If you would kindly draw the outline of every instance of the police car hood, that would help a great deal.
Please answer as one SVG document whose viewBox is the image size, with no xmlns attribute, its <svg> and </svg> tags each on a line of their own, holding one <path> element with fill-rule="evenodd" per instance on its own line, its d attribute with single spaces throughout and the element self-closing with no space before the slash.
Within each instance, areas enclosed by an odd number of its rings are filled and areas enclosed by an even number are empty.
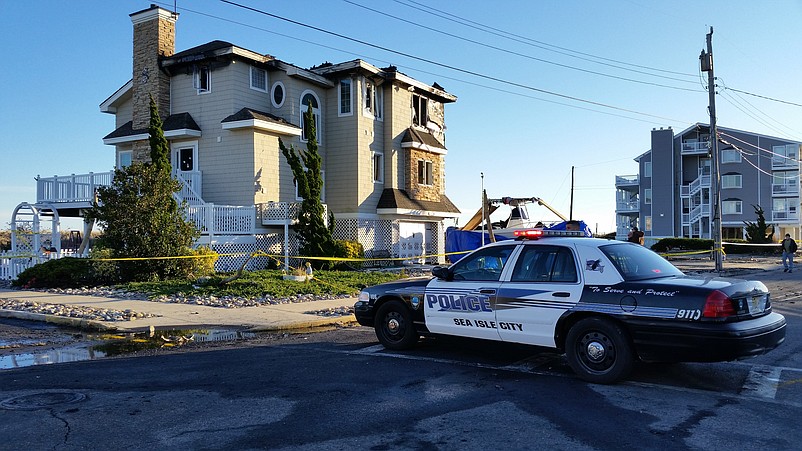
<svg viewBox="0 0 802 451">
<path fill-rule="evenodd" d="M 380 292 L 384 293 L 391 292 L 395 292 L 399 290 L 404 290 L 409 288 L 424 287 L 432 280 L 432 277 L 420 277 L 416 278 L 404 279 L 396 281 L 382 283 L 365 289 L 365 291 L 374 292 Z"/>
<path fill-rule="evenodd" d="M 740 293 L 759 292 L 768 292 L 767 288 L 762 282 L 718 277 L 711 277 L 695 275 L 684 275 L 653 279 L 640 280 L 631 282 L 633 284 L 641 284 L 650 287 L 658 286 L 667 288 L 694 288 L 712 290 L 719 290 L 730 296 Z"/>
</svg>

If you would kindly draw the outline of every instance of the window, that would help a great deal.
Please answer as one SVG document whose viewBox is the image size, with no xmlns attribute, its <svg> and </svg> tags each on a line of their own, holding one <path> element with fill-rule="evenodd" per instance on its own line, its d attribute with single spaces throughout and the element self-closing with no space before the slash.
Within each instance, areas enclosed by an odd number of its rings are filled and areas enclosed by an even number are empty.
<svg viewBox="0 0 802 451">
<path fill-rule="evenodd" d="M 559 282 L 572 283 L 577 282 L 577 271 L 574 257 L 570 249 L 559 246 L 552 246 L 530 245 L 525 247 L 518 259 L 510 280 L 516 282 Z"/>
<path fill-rule="evenodd" d="M 418 184 L 425 185 L 433 185 L 433 165 L 431 161 L 422 160 L 418 160 Z"/>
<path fill-rule="evenodd" d="M 383 183 L 384 167 L 383 157 L 383 153 L 378 152 L 374 152 L 373 157 L 372 169 L 373 175 L 373 179 L 374 183 Z"/>
<path fill-rule="evenodd" d="M 352 115 L 352 79 L 344 79 L 340 80 L 339 87 L 339 97 L 338 101 L 339 105 L 339 116 L 347 116 Z"/>
<path fill-rule="evenodd" d="M 647 231 L 651 231 L 652 229 L 652 216 L 645 216 L 644 219 L 644 230 Z"/>
<path fill-rule="evenodd" d="M 742 214 L 742 201 L 735 199 L 730 199 L 722 201 L 722 214 Z"/>
<path fill-rule="evenodd" d="M 271 101 L 272 105 L 276 108 L 280 108 L 283 104 L 285 99 L 285 90 L 282 82 L 278 81 L 272 86 Z"/>
<path fill-rule="evenodd" d="M 644 177 L 652 177 L 652 162 L 644 162 Z"/>
<path fill-rule="evenodd" d="M 725 149 L 721 151 L 721 163 L 739 163 L 742 161 L 742 157 L 741 152 L 736 149 Z"/>
<path fill-rule="evenodd" d="M 644 191 L 644 203 L 647 204 L 651 204 L 652 202 L 652 189 L 650 188 L 646 188 Z"/>
<path fill-rule="evenodd" d="M 250 88 L 259 91 L 263 92 L 267 92 L 267 75 L 265 70 L 251 66 L 250 69 Z"/>
<path fill-rule="evenodd" d="M 383 115 L 383 90 L 373 82 L 366 79 L 363 86 L 363 113 L 365 116 L 372 117 L 377 120 L 381 120 Z"/>
<path fill-rule="evenodd" d="M 302 128 L 302 133 L 301 140 L 305 142 L 307 141 L 309 132 L 305 121 L 304 116 L 308 110 L 310 103 L 311 105 L 314 118 L 314 124 L 316 132 L 315 137 L 318 143 L 322 143 L 322 125 L 320 104 L 316 95 L 311 91 L 304 91 L 301 97 L 300 110 L 300 121 Z"/>
<path fill-rule="evenodd" d="M 202 94 L 207 93 L 211 91 L 211 71 L 209 66 L 195 66 L 194 70 L 193 79 L 193 87 L 197 89 L 197 94 Z"/>
<path fill-rule="evenodd" d="M 675 276 L 680 276 L 683 274 L 668 261 L 654 252 L 643 246 L 622 245 L 610 244 L 599 248 L 627 281 L 652 279 Z"/>
<path fill-rule="evenodd" d="M 413 124 L 420 126 L 425 127 L 428 121 L 428 99 L 422 96 L 413 94 Z"/>
<path fill-rule="evenodd" d="M 505 265 L 515 247 L 511 245 L 509 246 L 495 246 L 477 251 L 472 254 L 461 259 L 453 266 L 453 280 L 478 281 L 498 281 Z"/>
<path fill-rule="evenodd" d="M 176 170 L 183 172 L 187 172 L 194 171 L 195 149 L 194 145 L 187 147 L 179 147 L 174 150 L 174 158 L 173 165 Z"/>
<path fill-rule="evenodd" d="M 726 174 L 721 176 L 721 189 L 736 188 L 742 188 L 742 174 Z"/>
<path fill-rule="evenodd" d="M 125 151 L 120 151 L 118 155 L 118 159 L 117 168 L 120 169 L 130 166 L 132 163 L 132 155 L 133 153 L 130 149 Z"/>
</svg>

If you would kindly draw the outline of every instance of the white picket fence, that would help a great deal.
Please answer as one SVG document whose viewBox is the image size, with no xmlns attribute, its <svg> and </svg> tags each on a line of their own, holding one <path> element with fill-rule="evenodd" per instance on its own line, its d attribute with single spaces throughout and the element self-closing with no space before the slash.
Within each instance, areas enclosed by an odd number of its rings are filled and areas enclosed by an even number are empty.
<svg viewBox="0 0 802 451">
<path fill-rule="evenodd" d="M 65 257 L 81 257 L 75 251 L 69 250 L 63 250 L 59 253 L 53 252 L 41 253 L 36 255 L 28 253 L 14 253 L 10 251 L 0 251 L 0 280 L 15 280 L 21 272 L 37 264 L 47 260 Z"/>
</svg>

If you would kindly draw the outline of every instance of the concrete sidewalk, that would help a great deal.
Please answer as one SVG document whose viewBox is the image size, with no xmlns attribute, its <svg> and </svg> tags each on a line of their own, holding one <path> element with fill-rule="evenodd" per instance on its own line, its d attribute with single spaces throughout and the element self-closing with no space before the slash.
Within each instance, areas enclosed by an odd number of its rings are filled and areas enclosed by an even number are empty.
<svg viewBox="0 0 802 451">
<path fill-rule="evenodd" d="M 42 304 L 56 304 L 122 311 L 129 310 L 140 313 L 157 315 L 129 321 L 102 321 L 12 310 L 0 309 L 0 317 L 7 317 L 49 322 L 77 327 L 128 332 L 148 330 L 151 326 L 158 329 L 172 328 L 185 329 L 203 326 L 230 327 L 255 331 L 274 331 L 300 329 L 355 322 L 354 315 L 334 316 L 321 316 L 310 312 L 341 307 L 353 307 L 356 298 L 347 298 L 251 307 L 233 308 L 222 308 L 188 304 L 168 303 L 94 296 L 68 295 L 37 291 L 0 289 L 0 299 L 36 302 Z"/>
</svg>

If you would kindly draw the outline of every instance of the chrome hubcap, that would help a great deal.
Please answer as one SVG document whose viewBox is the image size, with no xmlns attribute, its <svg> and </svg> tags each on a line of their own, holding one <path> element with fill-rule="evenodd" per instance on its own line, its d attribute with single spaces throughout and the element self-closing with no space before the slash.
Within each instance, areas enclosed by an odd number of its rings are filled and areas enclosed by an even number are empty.
<svg viewBox="0 0 802 451">
<path fill-rule="evenodd" d="M 396 333 L 399 330 L 400 324 L 398 320 L 396 319 L 391 319 L 387 322 L 387 326 L 388 330 L 392 333 Z"/>
<path fill-rule="evenodd" d="M 592 341 L 587 344 L 587 354 L 590 359 L 596 362 L 602 361 L 605 358 L 606 352 L 604 345 L 596 341 Z"/>
</svg>

